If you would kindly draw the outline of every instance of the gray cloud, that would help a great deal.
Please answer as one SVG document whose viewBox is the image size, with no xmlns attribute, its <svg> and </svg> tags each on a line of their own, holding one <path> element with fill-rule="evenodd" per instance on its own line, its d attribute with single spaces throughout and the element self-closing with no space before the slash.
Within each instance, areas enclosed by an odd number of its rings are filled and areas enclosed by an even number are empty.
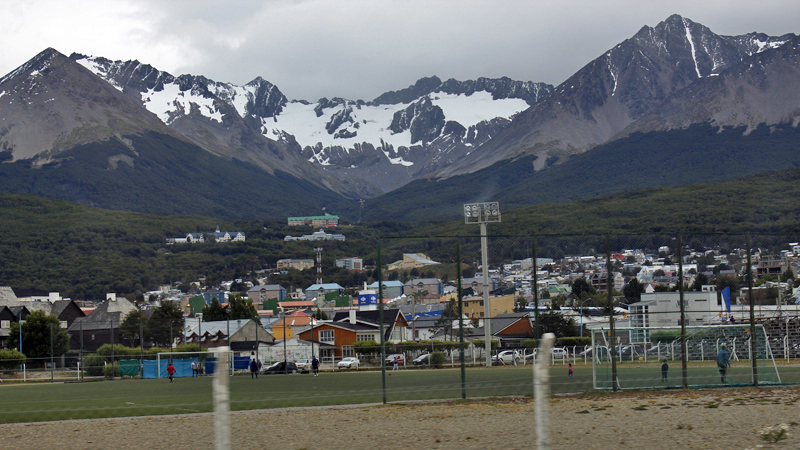
<svg viewBox="0 0 800 450">
<path fill-rule="evenodd" d="M 90 0 L 67 2 L 44 0 L 8 5 L 0 21 L 0 44 L 5 51 L 0 56 L 0 73 L 7 73 L 46 47 L 53 47 L 67 54 L 73 51 L 116 59 L 136 59 L 177 75 L 183 73 L 201 74 L 215 80 L 242 84 L 260 76 L 276 84 L 289 97 L 314 101 L 323 96 L 370 99 L 386 91 L 406 87 L 422 76 L 463 79 L 506 76 L 516 79 L 558 84 L 593 59 L 646 25 L 653 26 L 675 12 L 705 25 L 718 34 L 741 34 L 756 30 L 773 35 L 799 31 L 800 3 L 795 0 L 766 0 L 759 2 L 723 0 L 657 2 L 645 0 L 565 1 L 529 1 L 402 0 L 390 1 L 357 0 L 249 1 L 224 2 L 213 0 L 136 0 L 113 2 Z"/>
</svg>

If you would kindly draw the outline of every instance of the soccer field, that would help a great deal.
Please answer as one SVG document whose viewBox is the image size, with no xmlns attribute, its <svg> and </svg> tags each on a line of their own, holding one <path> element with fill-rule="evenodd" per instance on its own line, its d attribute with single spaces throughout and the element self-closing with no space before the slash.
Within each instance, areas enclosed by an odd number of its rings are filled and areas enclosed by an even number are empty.
<svg viewBox="0 0 800 450">
<path fill-rule="evenodd" d="M 178 378 L 171 383 L 166 379 L 131 379 L 78 383 L 55 383 L 0 385 L 0 399 L 4 407 L 0 411 L 0 423 L 6 423 L 208 412 L 212 411 L 212 377 Z M 322 373 L 317 378 L 307 374 L 262 376 L 252 380 L 249 375 L 236 375 L 230 379 L 231 410 L 240 410 L 369 403 L 383 402 L 381 374 L 378 370 Z M 386 380 L 386 398 L 387 402 L 440 399 L 460 399 L 462 395 L 461 372 L 456 369 L 387 371 Z M 533 374 L 531 366 L 514 367 L 472 368 L 466 369 L 466 382 L 463 388 L 467 398 L 515 395 L 533 395 Z M 551 367 L 551 388 L 554 394 L 594 391 L 591 366 L 575 365 L 575 378 L 568 380 L 566 366 Z M 638 379 L 644 385 L 657 385 L 660 380 L 660 366 L 653 364 L 630 364 L 620 364 L 618 372 L 622 389 L 635 388 Z M 800 383 L 800 366 L 782 366 L 781 375 L 783 383 Z M 670 367 L 670 386 L 680 385 L 680 362 Z M 730 375 L 740 372 L 749 380 L 749 367 L 735 366 Z M 709 380 L 719 375 L 710 370 L 708 374 Z"/>
</svg>

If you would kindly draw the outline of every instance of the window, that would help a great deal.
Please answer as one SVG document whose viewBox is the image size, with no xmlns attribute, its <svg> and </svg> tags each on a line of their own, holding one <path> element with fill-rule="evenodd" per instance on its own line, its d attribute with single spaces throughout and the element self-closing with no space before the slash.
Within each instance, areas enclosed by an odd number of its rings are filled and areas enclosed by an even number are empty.
<svg viewBox="0 0 800 450">
<path fill-rule="evenodd" d="M 353 346 L 342 346 L 342 356 L 345 357 L 354 357 L 355 355 L 353 348 Z"/>
<path fill-rule="evenodd" d="M 3 320 L 1 321 L 0 322 L 0 328 L 6 329 L 11 327 L 10 326 L 11 321 L 9 320 Z"/>
<path fill-rule="evenodd" d="M 357 341 L 362 341 L 373 340 L 374 338 L 374 336 L 370 334 L 357 334 Z"/>
<path fill-rule="evenodd" d="M 327 343 L 333 343 L 335 342 L 334 335 L 334 330 L 320 330 L 319 333 L 319 338 L 320 342 Z"/>
</svg>

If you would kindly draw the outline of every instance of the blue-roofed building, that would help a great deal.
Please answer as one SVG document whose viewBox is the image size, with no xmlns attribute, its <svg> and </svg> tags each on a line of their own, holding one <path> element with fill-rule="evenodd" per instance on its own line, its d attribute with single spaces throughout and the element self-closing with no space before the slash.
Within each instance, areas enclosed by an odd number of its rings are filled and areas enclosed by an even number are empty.
<svg viewBox="0 0 800 450">
<path fill-rule="evenodd" d="M 383 287 L 383 293 L 382 291 L 383 298 L 387 299 L 391 299 L 399 297 L 403 294 L 403 283 L 399 281 L 395 280 L 396 281 L 385 281 L 382 283 Z M 379 287 L 378 282 L 376 281 L 369 285 L 368 288 L 377 292 Z"/>
<path fill-rule="evenodd" d="M 316 284 L 312 285 L 305 289 L 306 301 L 311 301 L 316 298 L 320 297 L 320 290 L 324 290 L 323 296 L 335 291 L 338 295 L 343 296 L 344 294 L 344 288 L 337 283 L 324 283 L 322 284 Z"/>
</svg>

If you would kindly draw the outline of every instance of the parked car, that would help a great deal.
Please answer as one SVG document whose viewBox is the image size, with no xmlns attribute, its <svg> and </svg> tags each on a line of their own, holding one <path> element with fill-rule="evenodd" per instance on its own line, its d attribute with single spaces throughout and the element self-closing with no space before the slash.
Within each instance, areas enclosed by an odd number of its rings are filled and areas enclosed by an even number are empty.
<svg viewBox="0 0 800 450">
<path fill-rule="evenodd" d="M 295 362 L 296 366 L 297 366 L 298 370 L 305 371 L 309 371 L 311 368 L 311 361 L 308 359 L 302 359 Z"/>
<path fill-rule="evenodd" d="M 397 361 L 398 365 L 403 366 L 405 363 L 405 358 L 403 354 L 392 354 L 387 357 L 385 361 L 387 366 L 390 366 L 394 364 L 395 358 Z"/>
<path fill-rule="evenodd" d="M 496 355 L 492 356 L 492 364 L 497 364 L 498 360 L 503 364 L 512 364 L 520 361 L 520 353 L 516 350 L 505 350 L 500 352 Z"/>
<path fill-rule="evenodd" d="M 414 365 L 425 365 L 429 364 L 431 355 L 430 353 L 426 353 L 416 358 L 412 361 Z"/>
<path fill-rule="evenodd" d="M 353 368 L 358 369 L 361 361 L 354 357 L 346 357 L 337 363 L 337 368 L 344 369 L 349 369 Z"/>
<path fill-rule="evenodd" d="M 550 350 L 552 351 L 551 352 L 552 358 L 556 360 L 561 360 L 566 359 L 570 356 L 569 355 L 565 348 L 555 347 Z"/>
<path fill-rule="evenodd" d="M 262 368 L 261 373 L 266 375 L 271 374 L 287 374 L 304 373 L 308 373 L 308 371 L 301 372 L 297 366 L 294 362 L 289 362 L 279 361 L 269 366 Z"/>
</svg>

